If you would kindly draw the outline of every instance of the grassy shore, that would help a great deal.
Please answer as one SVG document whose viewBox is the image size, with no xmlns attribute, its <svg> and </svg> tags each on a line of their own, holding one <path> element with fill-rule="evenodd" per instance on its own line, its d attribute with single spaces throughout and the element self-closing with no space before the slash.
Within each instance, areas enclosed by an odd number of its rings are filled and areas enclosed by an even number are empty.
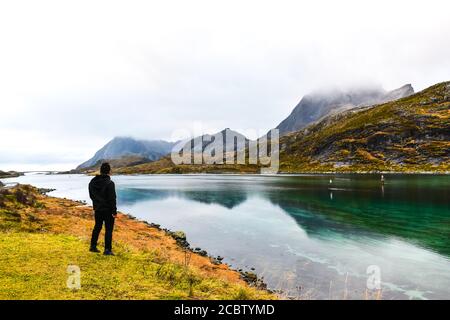
<svg viewBox="0 0 450 320">
<path fill-rule="evenodd" d="M 241 275 L 225 265 L 180 246 L 172 236 L 165 231 L 120 213 L 117 218 L 114 236 L 114 257 L 88 252 L 90 234 L 93 223 L 92 209 L 74 201 L 46 196 L 38 192 L 35 187 L 20 185 L 13 188 L 0 188 L 0 299 L 273 299 L 277 297 L 264 290 L 250 285 L 242 279 Z M 66 284 L 69 275 L 67 268 L 71 265 L 79 266 L 81 273 L 81 289 L 69 289 Z"/>
</svg>

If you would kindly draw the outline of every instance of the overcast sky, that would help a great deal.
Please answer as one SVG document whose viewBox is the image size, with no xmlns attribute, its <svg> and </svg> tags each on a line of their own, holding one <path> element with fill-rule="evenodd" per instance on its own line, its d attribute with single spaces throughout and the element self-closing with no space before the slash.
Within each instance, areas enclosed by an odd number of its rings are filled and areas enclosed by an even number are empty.
<svg viewBox="0 0 450 320">
<path fill-rule="evenodd" d="M 0 3 L 0 170 L 70 169 L 92 156 L 94 152 L 115 136 L 124 135 L 150 139 L 173 139 L 173 131 L 189 130 L 196 126 L 212 132 L 228 127 L 238 130 L 266 130 L 275 126 L 288 115 L 304 94 L 316 89 L 332 86 L 343 87 L 370 83 L 393 89 L 407 83 L 420 90 L 438 82 L 450 80 L 450 1 L 311 1 L 303 4 L 299 1 L 185 1 L 79 1 L 5 1 Z"/>
</svg>

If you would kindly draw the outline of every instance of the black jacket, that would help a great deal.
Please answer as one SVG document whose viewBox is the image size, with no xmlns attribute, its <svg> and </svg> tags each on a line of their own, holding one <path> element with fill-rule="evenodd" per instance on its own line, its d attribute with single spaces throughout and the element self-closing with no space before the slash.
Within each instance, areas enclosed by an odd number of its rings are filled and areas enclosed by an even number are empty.
<svg viewBox="0 0 450 320">
<path fill-rule="evenodd" d="M 93 207 L 96 212 L 101 213 L 110 213 L 115 214 L 117 213 L 116 202 L 116 198 L 115 185 L 108 175 L 97 175 L 90 181 L 89 186 L 89 195 L 93 202 Z"/>
</svg>

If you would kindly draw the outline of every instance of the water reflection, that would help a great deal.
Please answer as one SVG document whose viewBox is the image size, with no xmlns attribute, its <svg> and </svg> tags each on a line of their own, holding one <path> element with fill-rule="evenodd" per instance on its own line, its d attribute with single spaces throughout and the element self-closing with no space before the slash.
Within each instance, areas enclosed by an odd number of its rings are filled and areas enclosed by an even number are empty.
<svg viewBox="0 0 450 320">
<path fill-rule="evenodd" d="M 165 188 L 135 187 L 119 183 L 118 199 L 120 204 L 130 206 L 137 202 L 162 200 L 174 197 L 206 204 L 215 204 L 231 210 L 247 201 L 249 197 L 260 197 L 279 207 L 287 214 L 292 217 L 309 236 L 324 239 L 330 238 L 334 240 L 337 236 L 355 239 L 362 236 L 383 237 L 398 237 L 417 245 L 428 248 L 450 257 L 450 247 L 448 238 L 450 221 L 449 190 L 445 185 L 433 185 L 432 181 L 427 181 L 428 189 L 416 184 L 418 180 L 407 181 L 393 178 L 388 182 L 381 184 L 375 177 L 357 180 L 344 177 L 334 178 L 333 183 L 328 183 L 327 178 L 307 177 L 302 179 L 287 177 L 267 181 L 263 184 L 253 180 L 242 179 L 237 183 L 230 184 L 229 178 L 216 181 L 213 187 L 199 183 L 193 187 L 190 183 L 178 185 L 176 189 L 171 185 Z"/>
<path fill-rule="evenodd" d="M 378 176 L 359 175 L 315 176 L 184 176 L 171 175 L 167 176 L 113 176 L 118 188 L 119 209 L 142 219 L 160 224 L 165 227 L 186 231 L 190 244 L 206 249 L 210 254 L 225 256 L 225 261 L 237 268 L 249 269 L 254 266 L 258 275 L 263 276 L 271 288 L 284 290 L 287 294 L 304 298 L 364 298 L 368 265 L 380 266 L 382 276 L 383 298 L 448 298 L 450 294 L 450 210 L 449 206 L 450 178 L 446 176 L 405 176 L 385 175 L 384 185 Z M 90 176 L 68 176 L 21 177 L 14 180 L 23 183 L 30 183 L 40 187 L 57 189 L 52 195 L 88 201 L 87 186 Z"/>
<path fill-rule="evenodd" d="M 165 190 L 151 189 L 129 188 L 119 189 L 118 196 L 118 202 L 123 204 L 130 205 L 145 200 L 162 200 L 171 197 L 178 197 L 206 204 L 217 204 L 226 208 L 231 209 L 246 201 L 248 196 L 245 191 L 227 190 L 220 190 L 212 191 L 204 190 L 200 191 L 184 190 Z"/>
</svg>

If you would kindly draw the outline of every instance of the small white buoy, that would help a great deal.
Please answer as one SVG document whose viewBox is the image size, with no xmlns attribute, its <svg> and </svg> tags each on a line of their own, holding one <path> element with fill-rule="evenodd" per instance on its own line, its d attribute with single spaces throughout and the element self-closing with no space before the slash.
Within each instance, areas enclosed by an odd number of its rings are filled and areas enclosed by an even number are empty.
<svg viewBox="0 0 450 320">
<path fill-rule="evenodd" d="M 332 180 L 331 178 L 329 181 L 329 182 L 331 185 L 333 181 Z"/>
</svg>

